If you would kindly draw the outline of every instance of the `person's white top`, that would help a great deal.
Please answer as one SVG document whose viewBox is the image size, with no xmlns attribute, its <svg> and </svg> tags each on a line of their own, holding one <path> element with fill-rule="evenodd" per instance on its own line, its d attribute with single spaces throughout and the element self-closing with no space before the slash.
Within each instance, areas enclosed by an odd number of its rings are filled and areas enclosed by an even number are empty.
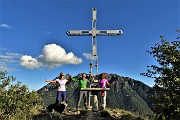
<svg viewBox="0 0 180 120">
<path fill-rule="evenodd" d="M 67 81 L 69 80 L 65 79 L 56 79 L 56 83 L 57 81 L 59 85 L 58 87 L 58 91 L 66 91 L 66 86 L 65 86 Z"/>
</svg>

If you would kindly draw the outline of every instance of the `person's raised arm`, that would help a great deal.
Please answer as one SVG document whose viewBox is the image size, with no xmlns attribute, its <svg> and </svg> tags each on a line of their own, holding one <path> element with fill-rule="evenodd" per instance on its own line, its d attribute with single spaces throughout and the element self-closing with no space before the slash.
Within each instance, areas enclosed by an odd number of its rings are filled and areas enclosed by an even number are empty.
<svg viewBox="0 0 180 120">
<path fill-rule="evenodd" d="M 79 80 L 73 77 L 71 76 L 73 75 L 70 75 L 71 81 L 74 82 L 78 82 Z"/>
<path fill-rule="evenodd" d="M 55 80 L 45 80 L 45 82 L 50 82 L 55 83 L 57 81 Z"/>
</svg>

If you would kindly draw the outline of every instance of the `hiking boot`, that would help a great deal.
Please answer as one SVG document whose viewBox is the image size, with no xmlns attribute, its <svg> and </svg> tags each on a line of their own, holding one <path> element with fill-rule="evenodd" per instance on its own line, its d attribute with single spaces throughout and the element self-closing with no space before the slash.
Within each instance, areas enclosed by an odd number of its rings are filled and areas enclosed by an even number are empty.
<svg viewBox="0 0 180 120">
<path fill-rule="evenodd" d="M 76 112 L 80 111 L 79 110 L 79 107 L 76 107 Z"/>
<path fill-rule="evenodd" d="M 86 105 L 85 107 L 86 111 L 88 108 Z"/>
<path fill-rule="evenodd" d="M 103 107 L 102 107 L 98 110 L 103 111 L 106 109 Z"/>
</svg>

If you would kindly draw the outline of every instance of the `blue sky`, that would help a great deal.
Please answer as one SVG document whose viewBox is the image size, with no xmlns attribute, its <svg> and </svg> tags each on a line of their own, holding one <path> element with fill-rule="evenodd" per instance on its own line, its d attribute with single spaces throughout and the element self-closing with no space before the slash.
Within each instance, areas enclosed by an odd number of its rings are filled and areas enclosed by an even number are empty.
<svg viewBox="0 0 180 120">
<path fill-rule="evenodd" d="M 99 72 L 114 73 L 123 76 L 132 78 L 143 82 L 148 85 L 152 86 L 154 84 L 153 80 L 140 75 L 141 72 L 146 72 L 146 66 L 149 65 L 156 64 L 155 60 L 145 51 L 150 49 L 150 47 L 155 45 L 155 43 L 160 42 L 160 35 L 165 36 L 170 41 L 175 40 L 177 37 L 176 29 L 180 29 L 180 1 L 176 0 L 0 0 L 0 70 L 7 70 L 9 75 L 13 75 L 20 81 L 28 86 L 31 90 L 34 89 L 36 90 L 47 84 L 43 79 L 54 79 L 62 71 L 66 74 L 76 75 L 82 72 L 88 73 L 90 60 L 86 59 L 83 53 L 91 53 L 91 36 L 66 36 L 66 30 L 91 30 L 92 24 L 92 9 L 94 6 L 97 10 L 97 29 L 101 30 L 118 29 L 123 31 L 123 34 L 119 36 L 99 36 L 97 37 L 99 64 Z"/>
</svg>

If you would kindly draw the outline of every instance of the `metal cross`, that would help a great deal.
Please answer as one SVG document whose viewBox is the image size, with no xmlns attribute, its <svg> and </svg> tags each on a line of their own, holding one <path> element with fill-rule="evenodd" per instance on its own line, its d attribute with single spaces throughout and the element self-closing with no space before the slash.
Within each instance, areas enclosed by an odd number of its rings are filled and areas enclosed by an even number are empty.
<svg viewBox="0 0 180 120">
<path fill-rule="evenodd" d="M 98 74 L 98 63 L 97 48 L 96 36 L 109 36 L 107 35 L 112 36 L 121 35 L 123 33 L 122 30 L 97 30 L 96 27 L 96 20 L 97 22 L 96 16 L 96 12 L 97 14 L 96 8 L 93 8 L 92 11 L 92 30 L 71 30 L 67 31 L 67 35 L 70 36 L 92 36 L 92 57 L 95 57 L 93 58 L 95 59 L 91 60 L 90 67 L 90 73 L 92 76 L 92 67 L 95 66 L 96 68 L 96 74 Z"/>
<path fill-rule="evenodd" d="M 90 67 L 90 71 L 89 71 L 93 81 L 95 82 L 94 77 L 96 76 L 92 74 L 92 67 L 95 66 L 96 68 L 96 74 L 98 74 L 98 62 L 97 47 L 96 36 L 109 36 L 107 35 L 112 36 L 121 35 L 123 32 L 120 30 L 97 30 L 96 27 L 96 20 L 97 22 L 96 16 L 96 12 L 97 14 L 96 8 L 93 8 L 92 11 L 92 30 L 71 30 L 67 31 L 67 35 L 72 36 L 92 36 L 92 57 L 93 57 L 95 58 L 91 60 Z M 98 89 L 96 88 L 91 88 L 91 84 L 90 87 L 90 91 L 88 91 L 88 108 L 90 108 L 90 96 L 92 89 Z M 93 94 L 94 98 L 97 97 L 97 92 L 94 92 Z"/>
</svg>

